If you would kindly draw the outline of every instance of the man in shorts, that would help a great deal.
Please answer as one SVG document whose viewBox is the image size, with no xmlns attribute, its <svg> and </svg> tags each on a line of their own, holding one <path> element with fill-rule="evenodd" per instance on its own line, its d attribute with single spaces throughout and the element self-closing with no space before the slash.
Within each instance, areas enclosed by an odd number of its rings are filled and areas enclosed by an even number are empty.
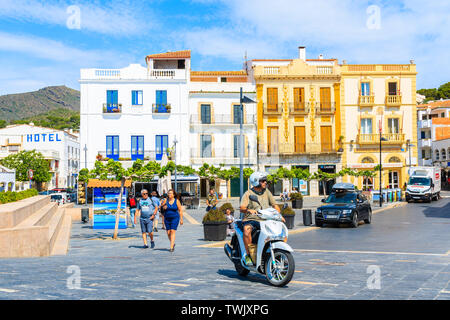
<svg viewBox="0 0 450 320">
<path fill-rule="evenodd" d="M 267 173 L 263 172 L 254 172 L 249 178 L 252 188 L 245 192 L 242 198 L 240 206 L 240 212 L 244 214 L 243 223 L 243 238 L 246 251 L 247 254 L 243 257 L 243 260 L 246 265 L 252 265 L 253 261 L 251 260 L 248 247 L 252 242 L 252 233 L 253 229 L 257 230 L 261 227 L 259 221 L 263 220 L 257 215 L 257 211 L 271 207 L 275 208 L 280 213 L 280 209 L 275 200 L 272 194 L 267 188 Z M 250 195 L 254 195 L 257 197 L 260 204 L 250 200 Z M 285 222 L 284 218 L 281 219 Z"/>
<path fill-rule="evenodd" d="M 146 189 L 143 189 L 141 192 L 142 197 L 137 203 L 137 208 L 136 213 L 140 215 L 140 222 L 143 240 L 144 244 L 144 248 L 148 248 L 147 239 L 147 233 L 150 237 L 151 241 L 151 248 L 155 248 L 155 244 L 153 238 L 153 219 L 154 219 L 158 209 L 158 207 L 151 198 L 150 198 Z M 136 215 L 135 218 L 136 221 Z"/>
</svg>

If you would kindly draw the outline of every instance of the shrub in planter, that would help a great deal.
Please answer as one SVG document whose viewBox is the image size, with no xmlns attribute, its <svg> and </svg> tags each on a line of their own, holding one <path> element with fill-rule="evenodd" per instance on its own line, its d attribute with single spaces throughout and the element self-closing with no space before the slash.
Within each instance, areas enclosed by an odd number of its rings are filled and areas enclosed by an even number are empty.
<svg viewBox="0 0 450 320">
<path fill-rule="evenodd" d="M 226 210 L 229 209 L 230 209 L 231 213 L 234 215 L 235 210 L 234 209 L 232 205 L 230 204 L 232 203 L 225 203 L 218 209 L 224 214 L 226 214 Z"/>
<path fill-rule="evenodd" d="M 292 208 L 301 209 L 303 206 L 303 195 L 299 192 L 298 192 L 291 193 L 290 198 L 290 199 L 292 202 Z"/>
<path fill-rule="evenodd" d="M 226 218 L 224 214 L 221 210 L 213 209 L 206 213 L 204 217 L 203 216 L 204 236 L 205 240 L 214 241 L 221 241 L 226 239 L 227 231 L 227 222 Z"/>
<path fill-rule="evenodd" d="M 285 223 L 289 230 L 294 228 L 295 212 L 292 208 L 288 207 L 284 209 L 281 212 L 282 215 L 286 221 Z"/>
</svg>

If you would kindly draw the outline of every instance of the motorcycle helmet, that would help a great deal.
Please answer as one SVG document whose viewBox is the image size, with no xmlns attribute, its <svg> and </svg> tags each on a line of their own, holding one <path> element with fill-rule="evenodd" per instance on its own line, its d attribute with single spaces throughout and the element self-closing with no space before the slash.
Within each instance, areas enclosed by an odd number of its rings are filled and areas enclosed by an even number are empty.
<svg viewBox="0 0 450 320">
<path fill-rule="evenodd" d="M 258 171 L 253 173 L 252 173 L 249 179 L 252 187 L 258 187 L 260 184 L 260 180 L 267 179 L 268 174 L 265 172 Z"/>
</svg>

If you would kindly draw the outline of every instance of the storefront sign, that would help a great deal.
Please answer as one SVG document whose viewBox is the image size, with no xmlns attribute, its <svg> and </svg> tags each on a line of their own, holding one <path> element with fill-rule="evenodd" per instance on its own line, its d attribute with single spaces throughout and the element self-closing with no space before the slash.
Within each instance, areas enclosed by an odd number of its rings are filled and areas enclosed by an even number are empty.
<svg viewBox="0 0 450 320">
<path fill-rule="evenodd" d="M 93 215 L 93 229 L 115 229 L 115 216 L 118 205 L 119 200 L 120 188 L 94 188 Z M 124 229 L 127 227 L 127 223 L 125 211 L 126 205 L 126 199 L 127 195 L 125 187 L 124 189 L 121 204 L 121 212 L 119 216 L 119 229 Z"/>
</svg>

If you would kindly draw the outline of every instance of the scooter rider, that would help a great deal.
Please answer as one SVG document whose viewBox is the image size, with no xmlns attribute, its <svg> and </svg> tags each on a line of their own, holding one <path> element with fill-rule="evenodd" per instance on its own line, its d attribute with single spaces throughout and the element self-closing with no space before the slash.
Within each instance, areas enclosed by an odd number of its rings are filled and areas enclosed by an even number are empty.
<svg viewBox="0 0 450 320">
<path fill-rule="evenodd" d="M 252 230 L 261 228 L 259 223 L 262 219 L 257 215 L 257 211 L 273 207 L 280 213 L 280 207 L 276 204 L 275 199 L 272 194 L 267 188 L 267 173 L 263 172 L 255 172 L 251 174 L 250 179 L 251 189 L 245 192 L 242 198 L 240 206 L 240 212 L 244 214 L 243 220 L 243 237 L 246 253 L 247 253 L 243 259 L 246 265 L 250 265 L 253 264 L 249 254 L 249 250 L 248 246 L 252 243 Z M 255 195 L 261 205 L 253 201 L 249 200 L 250 195 Z M 284 217 L 281 221 L 285 222 Z"/>
</svg>

